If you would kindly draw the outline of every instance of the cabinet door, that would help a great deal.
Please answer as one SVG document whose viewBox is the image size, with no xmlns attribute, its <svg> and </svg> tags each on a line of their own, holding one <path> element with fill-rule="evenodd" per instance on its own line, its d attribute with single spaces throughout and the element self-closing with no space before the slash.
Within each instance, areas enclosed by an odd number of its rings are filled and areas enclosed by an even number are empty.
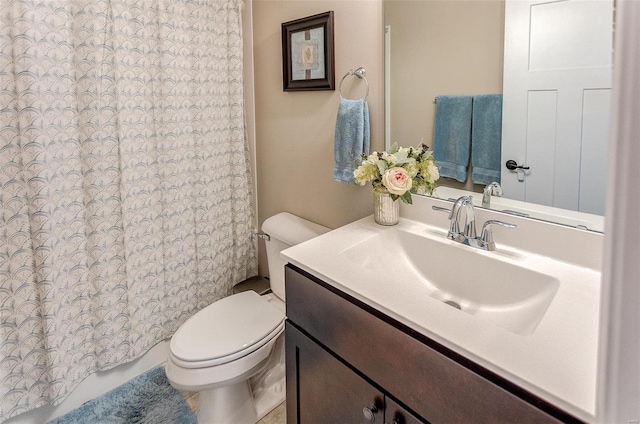
<svg viewBox="0 0 640 424">
<path fill-rule="evenodd" d="M 388 396 L 385 399 L 385 424 L 421 424 L 422 422 L 412 414 L 399 405 Z"/>
<path fill-rule="evenodd" d="M 378 422 L 383 422 L 383 395 L 366 381 L 341 362 L 287 322 L 285 336 L 286 349 L 287 423 L 309 424 L 362 423 Z"/>
</svg>

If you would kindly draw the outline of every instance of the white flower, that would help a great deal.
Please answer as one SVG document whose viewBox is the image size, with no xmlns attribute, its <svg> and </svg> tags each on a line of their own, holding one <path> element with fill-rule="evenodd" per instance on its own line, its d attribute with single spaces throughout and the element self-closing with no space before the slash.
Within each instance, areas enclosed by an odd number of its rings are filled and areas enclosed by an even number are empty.
<svg viewBox="0 0 640 424">
<path fill-rule="evenodd" d="M 433 162 L 432 154 L 422 145 L 410 148 L 400 147 L 395 142 L 391 149 L 393 153 L 385 152 L 374 152 L 369 155 L 363 155 L 359 161 L 359 165 L 353 174 L 355 183 L 361 185 L 371 182 L 375 190 L 384 190 L 406 203 L 411 203 L 411 191 L 415 188 L 416 192 L 431 193 L 435 187 L 435 181 L 440 177 L 437 165 Z"/>
<path fill-rule="evenodd" d="M 403 157 L 408 157 L 409 155 L 410 148 L 402 147 L 400 147 L 397 153 Z"/>
<path fill-rule="evenodd" d="M 434 182 L 439 179 L 439 170 L 437 166 L 433 161 L 429 163 L 429 165 L 427 171 L 430 177 L 430 180 Z"/>
<path fill-rule="evenodd" d="M 404 168 L 398 167 L 395 167 L 388 169 L 382 177 L 382 182 L 389 192 L 389 193 L 401 196 L 407 192 L 412 186 L 412 179 Z"/>
<path fill-rule="evenodd" d="M 386 152 L 383 152 L 382 155 L 382 159 L 386 161 L 391 165 L 393 165 L 398 161 L 396 157 L 393 155 Z"/>
</svg>

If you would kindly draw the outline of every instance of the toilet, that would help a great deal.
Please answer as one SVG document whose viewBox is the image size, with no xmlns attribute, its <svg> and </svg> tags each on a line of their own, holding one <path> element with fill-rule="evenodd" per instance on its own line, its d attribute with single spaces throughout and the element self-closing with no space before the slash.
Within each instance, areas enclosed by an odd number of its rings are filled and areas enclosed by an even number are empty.
<svg viewBox="0 0 640 424">
<path fill-rule="evenodd" d="M 284 272 L 285 261 L 279 256 L 282 250 L 328 232 L 327 228 L 288 213 L 280 213 L 265 220 L 261 228 L 265 235 L 267 257 L 270 274 L 271 293 L 261 296 L 252 291 L 235 294 L 217 301 L 195 314 L 178 329 L 170 341 L 170 352 L 166 367 L 166 374 L 171 384 L 179 390 L 199 392 L 198 420 L 199 424 L 234 424 L 255 423 L 285 399 L 284 344 L 285 301 Z"/>
</svg>

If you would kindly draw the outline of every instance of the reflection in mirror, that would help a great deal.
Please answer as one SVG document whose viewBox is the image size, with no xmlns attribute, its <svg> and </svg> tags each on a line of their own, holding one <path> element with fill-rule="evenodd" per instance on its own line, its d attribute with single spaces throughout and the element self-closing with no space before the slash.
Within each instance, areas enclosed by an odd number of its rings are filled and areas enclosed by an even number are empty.
<svg viewBox="0 0 640 424">
<path fill-rule="evenodd" d="M 609 109 L 611 84 L 613 0 L 567 0 L 551 2 L 547 0 L 507 0 L 505 12 L 504 97 L 502 156 L 504 160 L 512 159 L 519 163 L 525 163 L 530 169 L 520 174 L 502 168 L 502 186 L 511 197 L 540 204 L 603 215 L 605 200 L 607 143 L 609 128 Z"/>
<path fill-rule="evenodd" d="M 603 208 L 581 209 L 580 198 L 586 199 L 589 192 L 604 193 L 604 177 L 606 169 L 607 121 L 600 122 L 602 117 L 608 118 L 608 93 L 610 77 L 610 53 L 605 64 L 600 58 L 611 46 L 612 0 L 585 1 L 581 0 L 542 1 L 522 0 L 455 1 L 447 0 L 384 0 L 387 69 L 386 84 L 387 142 L 397 142 L 402 145 L 417 145 L 421 140 L 433 147 L 436 96 L 504 93 L 504 120 L 512 119 L 505 110 L 525 112 L 513 120 L 520 120 L 519 134 L 511 130 L 507 138 L 504 130 L 509 124 L 503 121 L 503 156 L 506 148 L 510 157 L 501 158 L 504 197 L 492 207 L 501 207 L 500 201 L 520 200 L 510 206 L 530 216 L 581 227 L 590 213 L 578 213 L 580 218 L 553 218 L 557 216 L 575 217 L 578 210 L 602 215 Z M 580 100 L 566 101 L 560 88 L 550 85 L 544 90 L 532 83 L 519 82 L 510 75 L 513 68 L 528 70 L 536 76 L 560 72 L 564 81 L 575 79 L 567 68 L 597 68 L 579 71 L 584 74 L 599 72 L 606 77 L 579 94 Z M 545 25 L 554 27 L 553 37 L 556 41 L 560 35 L 557 30 L 567 31 L 562 46 L 557 43 L 546 44 L 542 37 L 529 41 L 536 50 L 514 52 L 512 39 L 530 27 L 510 17 L 513 3 L 525 5 L 536 14 L 526 18 L 540 24 L 534 34 L 545 33 Z M 586 39 L 591 46 L 597 45 L 601 56 L 590 63 L 562 63 L 566 56 L 561 49 L 573 49 L 568 43 Z M 439 180 L 443 193 L 448 187 L 479 193 L 474 196 L 481 204 L 483 185 L 473 184 L 468 177 L 466 184 L 447 179 Z M 606 5 L 593 12 L 597 18 L 584 17 L 568 24 L 566 16 L 576 16 L 572 8 L 579 3 Z M 536 109 L 528 102 L 530 92 L 551 91 L 557 98 L 556 111 L 549 112 L 551 100 L 544 102 Z M 507 170 L 504 163 L 513 158 L 518 164 L 531 167 L 522 178 L 518 178 L 520 172 Z M 602 231 L 602 217 L 593 215 L 594 224 L 586 225 L 590 229 Z M 579 123 L 577 130 L 563 128 L 567 120 L 564 114 Z M 592 31 L 607 32 L 599 35 L 580 33 L 584 21 Z M 517 106 L 509 92 L 514 86 L 522 90 L 514 97 L 521 103 Z M 573 184 L 568 188 L 555 188 L 557 181 Z M 536 141 L 527 144 L 536 134 L 545 144 Z M 553 24 L 554 19 L 564 20 L 564 25 Z M 541 192 L 543 198 L 532 196 L 526 195 Z M 575 209 L 563 211 L 554 206 Z M 509 20 L 505 25 L 505 9 Z M 597 174 L 598 169 L 603 170 L 602 177 Z M 587 133 L 586 141 L 579 137 Z M 449 199 L 451 192 L 441 197 Z"/>
<path fill-rule="evenodd" d="M 604 216 L 592 214 L 572 210 L 553 207 L 501 197 L 495 197 L 491 196 L 489 209 L 511 215 L 535 219 L 600 232 L 604 232 Z M 454 201 L 461 196 L 472 194 L 474 207 L 488 207 L 483 204 L 483 197 L 482 193 L 471 193 L 467 191 L 445 186 L 438 186 L 433 195 L 444 200 Z M 503 220 L 508 221 L 507 216 Z"/>
</svg>

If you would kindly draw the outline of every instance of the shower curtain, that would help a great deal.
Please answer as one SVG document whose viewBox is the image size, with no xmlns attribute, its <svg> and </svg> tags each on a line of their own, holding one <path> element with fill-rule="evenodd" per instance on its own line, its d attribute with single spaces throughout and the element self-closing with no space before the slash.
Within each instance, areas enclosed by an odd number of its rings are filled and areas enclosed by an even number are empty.
<svg viewBox="0 0 640 424">
<path fill-rule="evenodd" d="M 228 293 L 233 284 L 257 273 L 256 248 L 252 235 L 254 214 L 244 126 L 240 0 L 0 0 L 0 422 L 32 408 L 61 402 L 80 381 L 88 375 L 138 358 L 157 342 L 168 337 L 193 313 Z"/>
</svg>

